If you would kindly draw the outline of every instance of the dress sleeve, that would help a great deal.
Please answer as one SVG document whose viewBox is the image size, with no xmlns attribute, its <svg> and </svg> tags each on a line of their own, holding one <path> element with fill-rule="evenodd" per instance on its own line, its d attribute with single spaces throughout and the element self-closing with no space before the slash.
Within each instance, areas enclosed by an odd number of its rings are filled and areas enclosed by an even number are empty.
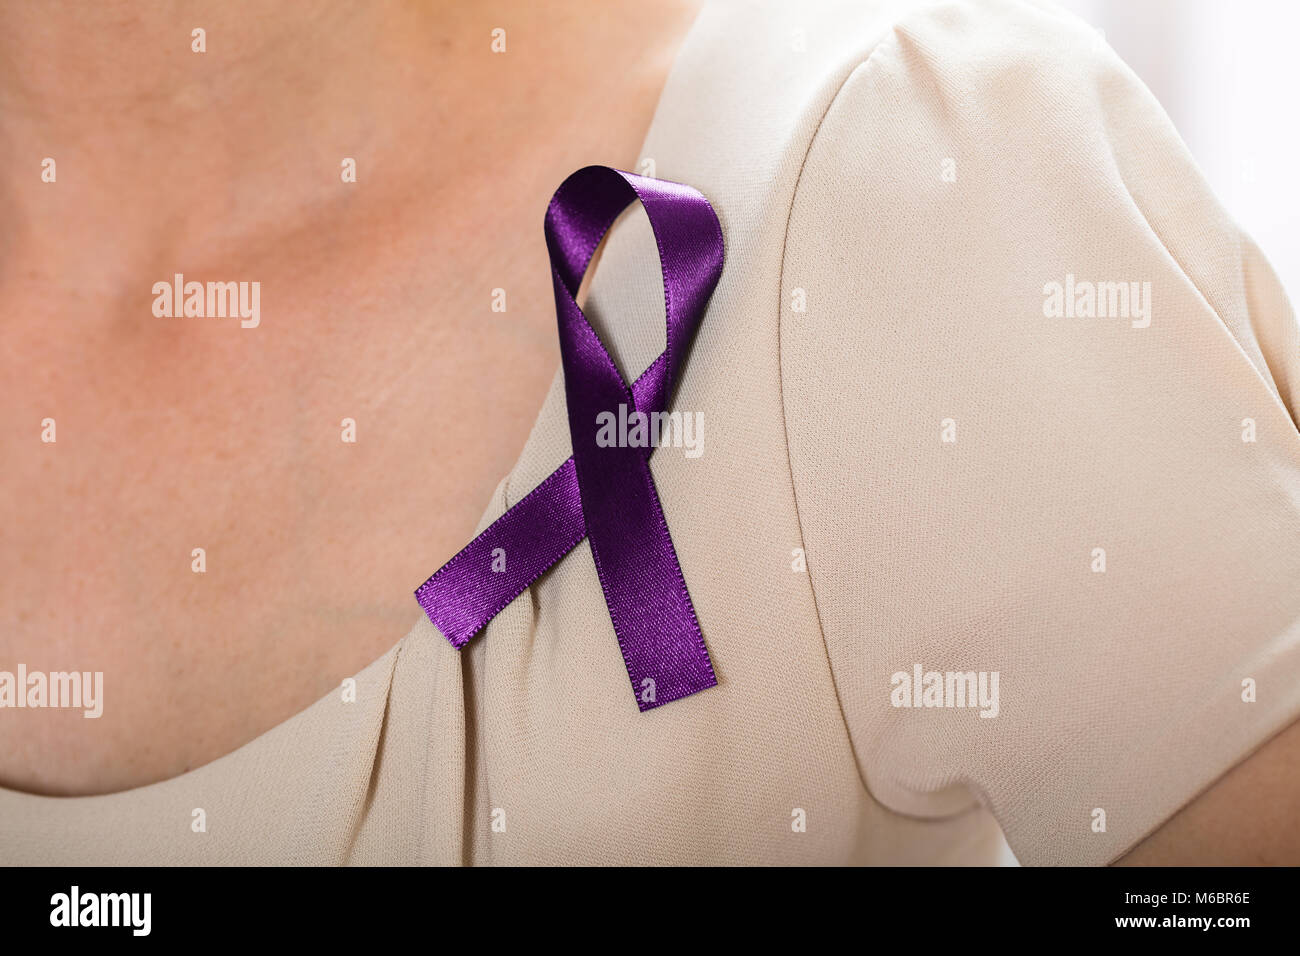
<svg viewBox="0 0 1300 956">
<path fill-rule="evenodd" d="M 944 817 L 980 801 L 993 811 L 1022 864 L 1103 864 L 1114 860 L 1300 714 L 1300 344 L 1294 313 L 1263 256 L 1220 207 L 1158 102 L 1100 38 L 1073 17 L 1025 2 L 938 5 L 901 21 L 841 87 L 812 141 L 792 203 L 782 275 L 781 386 L 802 541 L 836 685 L 863 777 L 877 800 L 906 815 Z"/>
</svg>

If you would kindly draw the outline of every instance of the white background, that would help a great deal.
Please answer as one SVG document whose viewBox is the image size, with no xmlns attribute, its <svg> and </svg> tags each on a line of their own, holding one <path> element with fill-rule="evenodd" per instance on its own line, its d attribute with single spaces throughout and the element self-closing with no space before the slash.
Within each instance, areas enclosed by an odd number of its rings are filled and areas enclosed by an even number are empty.
<svg viewBox="0 0 1300 956">
<path fill-rule="evenodd" d="M 1171 118 L 1225 208 L 1264 251 L 1286 289 L 1294 309 L 1300 295 L 1300 187 L 1297 183 L 1297 161 L 1300 157 L 1300 8 L 1299 0 L 1058 0 L 1059 4 L 1104 32 L 1105 40 L 1153 92 Z"/>
</svg>

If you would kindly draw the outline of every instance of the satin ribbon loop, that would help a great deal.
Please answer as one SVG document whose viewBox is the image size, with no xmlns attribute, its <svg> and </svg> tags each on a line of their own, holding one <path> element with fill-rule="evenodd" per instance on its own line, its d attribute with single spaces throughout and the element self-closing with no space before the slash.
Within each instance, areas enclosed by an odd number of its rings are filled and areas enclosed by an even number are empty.
<svg viewBox="0 0 1300 956">
<path fill-rule="evenodd" d="M 644 711 L 716 685 L 716 679 L 649 468 L 650 447 L 598 445 L 598 419 L 602 413 L 620 414 L 619 406 L 648 415 L 666 411 L 682 363 L 723 267 L 723 239 L 717 218 L 707 199 L 690 187 L 592 165 L 570 175 L 553 195 L 545 220 L 545 235 L 552 267 L 572 456 L 440 569 L 415 592 L 431 622 L 458 649 L 583 538 L 587 537 L 610 616 L 640 710 Z M 658 245 L 664 285 L 666 334 L 664 350 L 629 387 L 575 300 L 581 281 L 601 240 L 624 209 L 635 200 L 643 205 Z"/>
</svg>

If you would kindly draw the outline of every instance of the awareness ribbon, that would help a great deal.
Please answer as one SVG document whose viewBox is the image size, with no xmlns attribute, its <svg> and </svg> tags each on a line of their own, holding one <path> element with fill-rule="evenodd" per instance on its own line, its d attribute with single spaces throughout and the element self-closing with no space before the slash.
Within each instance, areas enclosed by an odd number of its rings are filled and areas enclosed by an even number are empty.
<svg viewBox="0 0 1300 956">
<path fill-rule="evenodd" d="M 553 274 L 572 456 L 436 572 L 414 594 L 431 622 L 458 649 L 586 536 L 589 540 L 596 570 L 640 710 L 644 711 L 716 685 L 716 678 L 674 548 L 649 467 L 650 447 L 598 446 L 597 417 L 622 405 L 649 416 L 665 411 L 685 355 L 722 270 L 724 251 L 720 224 L 709 202 L 692 187 L 591 165 L 571 174 L 554 193 L 545 217 L 545 233 Z M 642 203 L 657 242 L 663 278 L 666 319 L 666 348 L 629 387 L 576 302 L 577 290 L 598 245 L 619 214 L 634 200 Z M 504 552 L 504 569 L 493 560 Z"/>
</svg>

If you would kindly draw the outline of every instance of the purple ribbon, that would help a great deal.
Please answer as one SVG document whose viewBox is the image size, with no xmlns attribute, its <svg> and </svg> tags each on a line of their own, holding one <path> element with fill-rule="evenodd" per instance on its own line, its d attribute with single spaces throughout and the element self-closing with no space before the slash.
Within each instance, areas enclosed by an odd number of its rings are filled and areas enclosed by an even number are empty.
<svg viewBox="0 0 1300 956">
<path fill-rule="evenodd" d="M 597 417 L 604 411 L 618 416 L 619 404 L 648 416 L 665 410 L 686 353 L 721 272 L 724 254 L 721 229 L 710 203 L 691 187 L 591 165 L 570 175 L 555 192 L 545 216 L 545 234 L 553 272 L 572 456 L 435 573 L 414 593 L 430 620 L 458 649 L 585 537 L 589 539 L 596 569 L 639 707 L 643 711 L 715 686 L 716 679 L 649 469 L 650 447 L 599 447 Z M 577 291 L 595 250 L 618 215 L 635 199 L 643 204 L 658 245 L 666 309 L 666 347 L 629 388 L 576 302 Z"/>
</svg>

